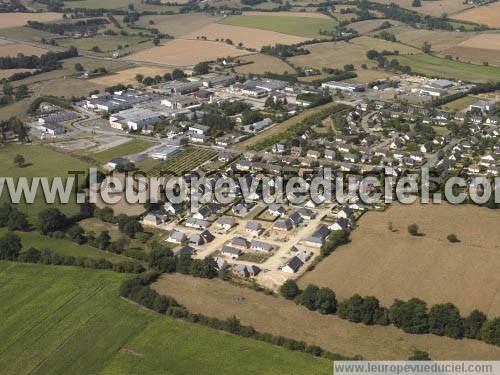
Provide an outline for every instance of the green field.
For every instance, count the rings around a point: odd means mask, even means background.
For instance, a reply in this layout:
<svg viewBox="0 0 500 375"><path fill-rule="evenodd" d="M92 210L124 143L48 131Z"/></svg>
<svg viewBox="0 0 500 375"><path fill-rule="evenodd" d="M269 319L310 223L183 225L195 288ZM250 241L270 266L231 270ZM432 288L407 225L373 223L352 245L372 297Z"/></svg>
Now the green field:
<svg viewBox="0 0 500 375"><path fill-rule="evenodd" d="M235 16L229 16L218 22L227 25L246 27L265 30L309 38L319 38L324 37L318 33L321 30L333 30L337 23L334 19L303 17L271 16L239 15Z"/></svg>
<svg viewBox="0 0 500 375"><path fill-rule="evenodd" d="M95 374L104 372L110 374L244 374L295 374L303 373L326 374L331 372L331 362L301 353L293 352L264 343L227 334L208 328L173 320L139 308L117 296L120 281L129 276L112 272L59 266L27 265L0 261L0 312L3 317L0 321L0 366L2 374Z"/></svg>
<svg viewBox="0 0 500 375"><path fill-rule="evenodd" d="M0 176L5 177L12 177L16 179L20 177L27 177L29 182L32 177L46 177L50 178L57 177L65 178L69 176L67 171L88 171L89 164L65 154L40 145L10 145L5 147L0 148ZM71 215L76 213L80 210L72 193L69 204L63 204L56 202L48 205L45 201L41 187L40 187L33 204L20 203L18 207L32 218L36 218L37 214L48 206L58 208L67 215ZM20 168L15 165L13 159L18 154L24 155L27 165ZM7 189L4 187L0 200L3 202L9 200Z"/></svg>
<svg viewBox="0 0 500 375"><path fill-rule="evenodd" d="M56 239L41 235L34 231L30 232L15 232L22 240L23 249L26 250L31 247L34 247L40 250L45 249L51 250L58 254L66 256L97 258L104 258L112 262L128 261L132 260L124 256L105 251L99 250L93 247L86 245L79 245L68 239ZM0 235L3 235L7 230L4 228L0 228Z"/></svg>
<svg viewBox="0 0 500 375"><path fill-rule="evenodd" d="M143 140L134 139L121 145L112 148L89 156L101 163L105 163L113 158L136 154L141 152L153 146L154 142Z"/></svg>
<svg viewBox="0 0 500 375"><path fill-rule="evenodd" d="M399 61L401 65L409 65L414 72L433 77L440 77L475 82L479 82L500 81L500 68L489 66L477 65L464 63L437 57L425 54L419 54L408 56L400 56L394 57Z"/></svg>
<svg viewBox="0 0 500 375"><path fill-rule="evenodd" d="M466 108L473 103L478 100L477 98L470 96L466 96L464 97L442 105L439 107L441 108L452 111L460 111Z"/></svg>
<svg viewBox="0 0 500 375"><path fill-rule="evenodd" d="M127 10L129 4L133 4L136 10L159 11L171 11L179 8L178 7L161 5L147 4L142 0L104 0L106 1L98 0L77 0L75 1L65 1L64 3L65 7L70 8L86 8L93 9L97 8L110 9L116 9ZM184 1L180 1L181 3Z"/></svg>

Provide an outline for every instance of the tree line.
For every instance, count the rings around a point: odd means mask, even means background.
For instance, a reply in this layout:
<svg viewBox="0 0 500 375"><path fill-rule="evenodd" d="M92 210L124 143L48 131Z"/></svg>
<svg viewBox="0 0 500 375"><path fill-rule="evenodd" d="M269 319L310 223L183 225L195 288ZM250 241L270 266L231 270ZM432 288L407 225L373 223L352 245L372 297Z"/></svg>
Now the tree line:
<svg viewBox="0 0 500 375"><path fill-rule="evenodd" d="M362 323L368 325L393 325L408 333L417 334L433 334L458 339L467 338L481 340L487 343L500 346L500 318L488 320L485 314L477 310L472 311L467 317L462 317L457 307L450 303L436 304L428 308L425 302L417 298L413 298L407 301L395 300L393 304L388 308L381 306L379 300L372 296L364 297L356 294L345 300L338 302L335 293L329 288L320 288L313 284L309 284L304 290L300 290L295 281L290 279L285 282L280 289L280 294L284 297L313 311L317 311L323 314L335 314L342 319L357 323Z"/></svg>
<svg viewBox="0 0 500 375"><path fill-rule="evenodd" d="M103 18L92 18L94 19L80 20L75 22L57 23L47 23L36 21L28 21L26 26L30 28L47 32L54 34L64 35L67 32L77 32L84 33L87 31L96 31L100 26L105 25L110 23L109 19Z"/></svg>
<svg viewBox="0 0 500 375"><path fill-rule="evenodd" d="M35 55L27 56L19 54L15 57L8 56L0 57L0 69L7 69L22 68L31 69L50 70L59 68L62 64L58 61L71 58L78 56L78 50L74 47L70 47L67 51L57 52L50 51L44 54L39 57Z"/></svg>

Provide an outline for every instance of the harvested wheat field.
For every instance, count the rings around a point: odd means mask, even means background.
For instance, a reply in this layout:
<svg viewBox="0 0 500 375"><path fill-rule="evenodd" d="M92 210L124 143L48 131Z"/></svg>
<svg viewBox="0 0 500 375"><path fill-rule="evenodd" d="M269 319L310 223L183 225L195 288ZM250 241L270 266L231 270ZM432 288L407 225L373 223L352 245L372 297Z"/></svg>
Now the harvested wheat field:
<svg viewBox="0 0 500 375"><path fill-rule="evenodd" d="M486 25L493 28L497 28L500 27L500 2L497 1L489 5L466 10L460 13L453 15L453 18L466 21L473 22Z"/></svg>
<svg viewBox="0 0 500 375"><path fill-rule="evenodd" d="M500 50L473 48L461 47L457 46L441 52L443 53L440 54L444 56L449 55L459 59L460 61L475 64L482 64L486 62L492 66L500 66Z"/></svg>
<svg viewBox="0 0 500 375"><path fill-rule="evenodd" d="M439 0L421 1L421 7L416 8L412 6L413 0L399 0L396 2L392 0L374 0L375 2L380 3L389 4L394 2L398 4L399 6L421 13L438 17L445 13L449 15L462 11L471 7L471 5L465 4L463 0Z"/></svg>
<svg viewBox="0 0 500 375"><path fill-rule="evenodd" d="M262 74L266 72L270 72L280 74L287 72L294 72L293 68L281 60L275 57L263 54L255 54L242 57L243 58L238 59L243 62L251 62L251 64L240 66L235 68L235 71L240 74L247 74L251 73L256 74Z"/></svg>
<svg viewBox="0 0 500 375"><path fill-rule="evenodd" d="M396 38L403 43L408 44L417 48L421 48L425 42L431 43L433 51L438 52L448 49L461 43L478 34L473 32L458 32L434 30L415 29L409 26L401 26L392 29L391 32L395 34Z"/></svg>
<svg viewBox="0 0 500 375"><path fill-rule="evenodd" d="M231 39L234 45L242 43L244 47L259 49L264 45L287 44L295 44L307 40L307 38L265 30L236 26L226 25L217 23L213 23L184 36L182 37L186 39L197 39L205 37L209 40L213 40L220 39L220 40Z"/></svg>
<svg viewBox="0 0 500 375"><path fill-rule="evenodd" d="M235 57L250 54L250 52L236 48L227 44L208 41L188 40L175 39L158 46L127 56L127 60L143 61L174 66L182 66L180 67L192 66L200 62L215 60L220 57Z"/></svg>
<svg viewBox="0 0 500 375"><path fill-rule="evenodd" d="M306 309L282 298L270 296L245 288L238 287L218 279L209 280L178 274L163 275L153 286L157 291L171 296L191 311L222 319L235 315L245 325L252 325L256 330L295 339L318 345L328 350L345 355L360 355L367 359L406 359L414 349L426 350L433 359L497 359L500 355L500 348L477 341L469 340L458 340L430 335L415 335L407 334L395 327L369 326L349 322L332 315L324 315Z"/></svg>
<svg viewBox="0 0 500 375"><path fill-rule="evenodd" d="M11 56L16 56L20 53L25 54L23 55L29 56L34 55L39 56L48 52L48 50L26 44L18 43L11 43L7 44L2 44L0 51L0 57Z"/></svg>
<svg viewBox="0 0 500 375"><path fill-rule="evenodd" d="M430 304L450 302L456 305L464 316L477 308L490 317L500 316L500 234L498 227L500 212L470 205L453 206L448 204L432 205L406 205L395 204L383 213L366 213L358 223L358 227L351 235L351 242L347 245L339 247L335 252L325 259L311 272L305 274L300 280L301 287L311 283L332 288L342 299L356 293L375 296L387 307L396 298L406 300L413 297L420 298ZM419 226L422 236L411 236L407 231L407 226L413 223ZM451 244L447 239L448 234L454 234L463 242ZM389 230L389 223L393 224L394 230Z"/></svg>
<svg viewBox="0 0 500 375"><path fill-rule="evenodd" d="M52 12L44 13L19 13L0 13L0 28L6 28L17 27L26 25L27 21L34 21L45 22L57 20L62 19L62 13L50 13Z"/></svg>
<svg viewBox="0 0 500 375"><path fill-rule="evenodd" d="M193 13L189 14L159 15L145 16L141 17L138 23L142 26L146 27L150 27L150 20L154 23L152 26L160 30L160 32L169 34L177 38L183 35L191 33L221 19L221 17L208 15L197 13Z"/></svg>
<svg viewBox="0 0 500 375"><path fill-rule="evenodd" d="M483 49L488 49L496 51L500 51L500 33L484 33L475 36L459 44L458 43L458 47L463 47ZM499 16L500 18L500 13Z"/></svg>
<svg viewBox="0 0 500 375"><path fill-rule="evenodd" d="M376 38L367 36L360 36L362 37L355 38L350 41L353 44L362 46L366 48L366 50L374 49L379 51L386 50L391 51L398 50L400 54L413 54L421 52L416 48L399 43L395 42L387 41L383 39Z"/></svg>
<svg viewBox="0 0 500 375"><path fill-rule="evenodd" d="M137 84L136 75L141 74L145 77L153 77L157 75L163 76L166 73L171 72L171 69L166 68L152 67L143 66L141 67L136 67L119 71L115 73L92 79L89 81L97 84L106 86L110 86L118 84L122 84L126 85L131 84Z"/></svg>

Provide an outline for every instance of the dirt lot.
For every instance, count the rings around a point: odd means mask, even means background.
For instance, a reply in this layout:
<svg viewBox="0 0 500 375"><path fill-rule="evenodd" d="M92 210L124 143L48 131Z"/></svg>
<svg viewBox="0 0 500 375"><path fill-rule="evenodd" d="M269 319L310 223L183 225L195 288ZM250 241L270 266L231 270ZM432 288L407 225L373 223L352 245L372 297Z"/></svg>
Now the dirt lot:
<svg viewBox="0 0 500 375"><path fill-rule="evenodd" d="M467 340L456 340L430 335L410 335L394 327L370 326L351 323L333 316L322 315L308 310L284 299L265 295L246 288L241 288L219 280L209 280L176 274L162 276L153 286L158 291L172 296L191 311L223 319L234 315L238 317L244 325L251 325L257 330L300 340L346 355L360 355L368 359L406 359L414 349L426 350L433 359L497 359L500 355L500 348L477 341Z"/></svg>
<svg viewBox="0 0 500 375"><path fill-rule="evenodd" d="M244 47L259 49L264 45L285 44L293 44L302 42L308 39L298 36L294 36L266 30L254 29L243 27L212 23L201 28L193 32L183 36L183 38L190 39L196 39L203 36L210 40L221 39L231 39L236 46L241 42Z"/></svg>
<svg viewBox="0 0 500 375"><path fill-rule="evenodd" d="M445 205L422 205L414 204L409 206L395 205L383 213L368 213L359 220L359 227L351 234L351 243L340 248L320 263L314 271L305 274L300 280L301 287L311 283L330 287L342 298L357 293L376 296L386 306L391 304L395 298L404 299L419 297L429 304L452 302L466 315L476 307L491 317L500 316L500 234L498 227L500 212L468 205L457 206ZM406 226L416 222L424 236L419 237L409 236ZM451 244L446 237L453 233L462 241L458 244ZM391 232L388 227L391 221L396 231Z"/></svg>
<svg viewBox="0 0 500 375"><path fill-rule="evenodd" d="M17 56L17 54L21 53L27 56L35 55L38 56L48 52L48 50L41 48L25 44L15 43L11 43L7 44L2 44L0 51L0 57L11 56Z"/></svg>
<svg viewBox="0 0 500 375"><path fill-rule="evenodd" d="M239 56L249 54L249 52L223 43L212 42L208 41L186 40L175 39L157 47L155 47L127 56L126 59L140 61L144 61L175 66L191 66L203 61L207 61L214 60L220 57Z"/></svg>
<svg viewBox="0 0 500 375"><path fill-rule="evenodd" d="M411 45L417 48L421 48L425 42L431 43L433 51L439 52L450 48L459 44L476 35L478 33L470 32L454 32L434 30L415 29L409 26L401 26L392 29L391 31L395 34L396 38L403 43Z"/></svg>
<svg viewBox="0 0 500 375"><path fill-rule="evenodd" d="M500 2L496 2L486 6L484 6L467 10L457 14L453 15L453 18L461 20L474 22L486 25L493 28L497 28L500 27Z"/></svg>
<svg viewBox="0 0 500 375"><path fill-rule="evenodd" d="M0 13L0 28L9 28L13 27L24 26L29 20L34 21L46 22L55 20L62 19L62 13L53 13L47 12L49 13Z"/></svg>
<svg viewBox="0 0 500 375"><path fill-rule="evenodd" d="M243 57L240 60L242 61L253 62L252 64L245 65L235 68L235 71L240 74L247 74L251 73L258 74L262 74L266 72L271 72L279 74L282 74L286 72L293 72L293 68L288 65L280 59L268 55L260 54L256 54Z"/></svg>
<svg viewBox="0 0 500 375"><path fill-rule="evenodd" d="M123 70L112 74L92 79L89 81L97 84L107 86L115 85L120 83L125 85L132 84L137 84L136 75L141 74L145 77L153 77L157 75L163 76L166 72L171 72L171 69L163 68L140 66L142 67L137 67Z"/></svg>

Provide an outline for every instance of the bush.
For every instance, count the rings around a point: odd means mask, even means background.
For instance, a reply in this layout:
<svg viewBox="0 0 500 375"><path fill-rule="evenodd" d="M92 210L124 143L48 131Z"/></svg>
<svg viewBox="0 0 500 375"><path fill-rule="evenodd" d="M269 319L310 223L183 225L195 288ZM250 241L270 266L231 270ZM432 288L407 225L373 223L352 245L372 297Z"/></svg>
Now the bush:
<svg viewBox="0 0 500 375"><path fill-rule="evenodd" d="M304 306L310 310L316 310L317 306L316 304L317 300L317 295L319 291L318 287L312 284L309 284L300 295L298 299L299 304Z"/></svg>
<svg viewBox="0 0 500 375"><path fill-rule="evenodd" d="M389 319L395 326L404 330L405 332L410 333L420 334L429 332L429 318L427 312L427 306L425 302L417 298L413 298L406 302L396 300L390 308L389 311Z"/></svg>
<svg viewBox="0 0 500 375"><path fill-rule="evenodd" d="M463 321L457 308L451 303L445 304L437 304L432 306L429 312L429 329L431 333L441 336L446 336L454 338L463 338Z"/></svg>
<svg viewBox="0 0 500 375"><path fill-rule="evenodd" d="M483 326L482 327L482 340L486 342L487 343L495 345L500 346L500 318L495 318L495 319L485 322Z"/></svg>
<svg viewBox="0 0 500 375"><path fill-rule="evenodd" d="M290 300L295 298L300 292L300 290L295 280L289 279L285 281L285 282L280 288L280 294L285 298Z"/></svg>
<svg viewBox="0 0 500 375"><path fill-rule="evenodd" d="M408 357L408 360L413 361L427 361L431 360L431 359L428 353L424 351L416 350L412 353L412 355Z"/></svg>
<svg viewBox="0 0 500 375"><path fill-rule="evenodd" d="M419 234L419 228L417 224L410 224L407 229L409 234L413 236L418 236Z"/></svg>
<svg viewBox="0 0 500 375"><path fill-rule="evenodd" d="M460 241L455 234L449 234L447 237L448 241L452 243L459 243Z"/></svg>
<svg viewBox="0 0 500 375"><path fill-rule="evenodd" d="M481 339L481 330L483 325L487 319L485 314L477 310L473 310L469 316L465 318L463 322L464 332L464 336L468 338L475 339Z"/></svg>

